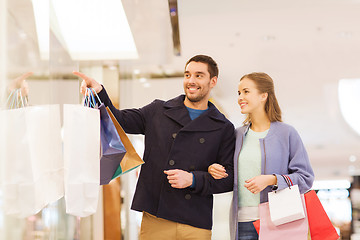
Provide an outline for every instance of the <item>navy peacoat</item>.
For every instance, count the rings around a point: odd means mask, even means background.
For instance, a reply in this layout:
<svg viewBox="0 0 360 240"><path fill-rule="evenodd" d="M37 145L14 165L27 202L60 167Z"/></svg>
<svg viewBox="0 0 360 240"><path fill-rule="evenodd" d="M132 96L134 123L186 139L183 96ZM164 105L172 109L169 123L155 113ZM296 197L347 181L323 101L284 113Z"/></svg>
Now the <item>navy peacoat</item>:
<svg viewBox="0 0 360 240"><path fill-rule="evenodd" d="M142 165L131 209L139 211L144 211L161 218L205 229L212 229L213 194L233 191L233 158L235 143L234 125L224 117L212 103L208 103L208 110L194 120L190 119L189 113L184 104L185 95L181 95L168 101L155 100L150 104L138 109L131 109L119 110L114 107L104 88L98 95L104 104L109 107L123 128L125 132L132 134L145 134L145 147L143 159L146 163ZM193 173L195 177L196 188L175 189L171 187L163 170L180 169ZM207 172L209 164L218 163L224 166L229 175L226 179L216 180Z"/></svg>

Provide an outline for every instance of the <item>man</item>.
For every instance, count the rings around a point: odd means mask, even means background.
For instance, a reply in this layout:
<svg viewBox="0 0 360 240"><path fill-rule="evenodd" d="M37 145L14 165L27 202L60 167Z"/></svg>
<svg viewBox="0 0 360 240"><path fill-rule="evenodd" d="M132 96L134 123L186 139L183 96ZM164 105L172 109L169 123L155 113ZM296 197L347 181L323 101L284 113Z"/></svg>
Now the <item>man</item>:
<svg viewBox="0 0 360 240"><path fill-rule="evenodd" d="M117 110L112 104L103 86L81 73L75 72L73 73L83 79L81 91L84 95L85 87L91 87L97 92L102 102L109 107L125 131L131 134L145 134L144 164L141 169L131 209L143 212L143 217L140 234L140 240L183 239L211 240L213 198L212 194L231 191L233 186L233 157L235 140L234 127L217 109L213 104L209 102L210 91L217 84L218 72L217 64L211 57L203 55L196 55L186 63L184 75L184 88L185 94L167 101L156 100L148 105L138 109ZM219 163L225 167L228 177L220 180L214 180L206 169L213 163Z"/></svg>

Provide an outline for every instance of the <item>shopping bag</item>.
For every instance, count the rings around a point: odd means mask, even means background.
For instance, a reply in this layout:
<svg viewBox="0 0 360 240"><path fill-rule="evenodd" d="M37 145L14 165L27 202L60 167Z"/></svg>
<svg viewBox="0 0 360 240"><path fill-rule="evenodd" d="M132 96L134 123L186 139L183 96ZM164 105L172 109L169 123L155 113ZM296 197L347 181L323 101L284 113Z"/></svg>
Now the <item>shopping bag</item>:
<svg viewBox="0 0 360 240"><path fill-rule="evenodd" d="M259 234L260 224L260 220L259 219L253 222L254 227L258 234Z"/></svg>
<svg viewBox="0 0 360 240"><path fill-rule="evenodd" d="M64 104L63 118L64 152L65 178L64 176L65 190L65 195L66 213L80 217L85 217L95 213L97 209L100 186L100 166L99 162L100 158L100 117L99 110L78 105Z"/></svg>
<svg viewBox="0 0 360 240"><path fill-rule="evenodd" d="M100 136L101 142L101 147L100 170L100 185L108 184L110 182L126 152L125 148L116 129L114 124L109 115L104 105L95 91L91 88L87 88L85 93L84 104L85 106L98 109L100 110L101 132ZM95 96L98 98L98 104L96 101Z"/></svg>
<svg viewBox="0 0 360 240"><path fill-rule="evenodd" d="M303 240L307 239L308 233L308 222L306 217L298 220L287 223L277 226L274 225L270 217L269 204L268 202L259 204L260 227L259 232L259 239L264 240L275 240L284 239L299 240ZM303 208L305 208L305 203L303 194L301 197Z"/></svg>
<svg viewBox="0 0 360 240"><path fill-rule="evenodd" d="M9 214L22 218L37 214L44 206L57 200L64 196L63 175L62 146L60 132L60 112L59 105L40 105L42 106L23 107L15 109L5 110L0 111L0 118L1 134L0 143L1 181L3 190L4 208L5 213Z"/></svg>
<svg viewBox="0 0 360 240"><path fill-rule="evenodd" d="M140 165L144 164L144 162L137 153L131 142L122 128L111 111L108 107L106 107L107 111L115 126L122 142L126 150L126 153L123 158L114 175L113 174L113 179L140 166Z"/></svg>
<svg viewBox="0 0 360 240"><path fill-rule="evenodd" d="M260 221L259 219L253 222L254 227L258 234L259 234L260 226ZM309 228L308 233L307 240L311 240L310 230Z"/></svg>
<svg viewBox="0 0 360 240"><path fill-rule="evenodd" d="M274 225L276 226L293 221L304 218L305 216L304 209L302 205L300 194L299 190L298 185L292 185L288 176L282 175L288 184L289 187L281 190L276 190L268 193L269 208L270 214L271 219Z"/></svg>
<svg viewBox="0 0 360 240"><path fill-rule="evenodd" d="M308 218L310 234L312 240L335 240L339 238L339 236L336 231L326 213L323 207L314 190L312 190L304 194L305 198L306 206L306 210Z"/></svg>
<svg viewBox="0 0 360 240"><path fill-rule="evenodd" d="M126 152L125 148L120 138L116 128L105 107L103 103L97 108L100 110L101 128L101 148L100 171L100 185L108 184L112 179L118 167Z"/></svg>

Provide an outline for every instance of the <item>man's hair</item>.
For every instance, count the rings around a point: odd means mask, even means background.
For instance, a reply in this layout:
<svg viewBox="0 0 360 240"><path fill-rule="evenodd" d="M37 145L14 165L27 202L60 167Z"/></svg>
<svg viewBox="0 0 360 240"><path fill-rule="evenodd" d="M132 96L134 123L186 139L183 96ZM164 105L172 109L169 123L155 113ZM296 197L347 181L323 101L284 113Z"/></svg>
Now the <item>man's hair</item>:
<svg viewBox="0 0 360 240"><path fill-rule="evenodd" d="M251 80L255 83L257 90L261 93L268 93L268 96L265 105L265 111L268 117L271 122L277 121L281 122L282 121L281 114L281 110L278 103L277 99L275 95L274 84L273 80L268 74L261 72L252 72L254 73L247 74L243 76L240 80L241 81L246 78ZM247 115L247 116L243 123L246 125L247 124L251 123L251 119L250 115Z"/></svg>
<svg viewBox="0 0 360 240"><path fill-rule="evenodd" d="M210 78L213 78L214 76L218 77L219 72L217 64L210 56L204 55L196 55L189 59L186 64L185 67L186 68L189 63L192 62L200 62L206 64L207 64L208 68L208 72L210 73Z"/></svg>

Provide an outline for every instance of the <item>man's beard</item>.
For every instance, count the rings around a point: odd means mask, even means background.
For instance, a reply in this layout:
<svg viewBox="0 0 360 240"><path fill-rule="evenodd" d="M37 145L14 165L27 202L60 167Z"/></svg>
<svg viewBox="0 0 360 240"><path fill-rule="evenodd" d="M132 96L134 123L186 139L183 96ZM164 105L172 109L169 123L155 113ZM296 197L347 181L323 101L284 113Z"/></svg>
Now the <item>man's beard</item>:
<svg viewBox="0 0 360 240"><path fill-rule="evenodd" d="M201 94L197 96L191 96L187 95L187 97L189 100L189 101L194 103L199 102L204 99L205 96Z"/></svg>
<svg viewBox="0 0 360 240"><path fill-rule="evenodd" d="M204 87L200 87L199 91L200 90L204 90L200 92L196 95L193 95L189 93L188 92L187 94L185 89L186 96L189 101L193 103L196 103L202 101L205 97L206 99L206 96L208 92L206 90L210 91L209 90L209 89L206 89L206 85L204 89ZM210 88L210 82L209 84L209 88Z"/></svg>

